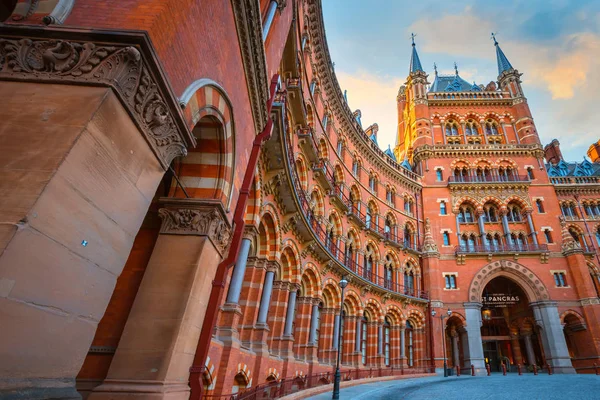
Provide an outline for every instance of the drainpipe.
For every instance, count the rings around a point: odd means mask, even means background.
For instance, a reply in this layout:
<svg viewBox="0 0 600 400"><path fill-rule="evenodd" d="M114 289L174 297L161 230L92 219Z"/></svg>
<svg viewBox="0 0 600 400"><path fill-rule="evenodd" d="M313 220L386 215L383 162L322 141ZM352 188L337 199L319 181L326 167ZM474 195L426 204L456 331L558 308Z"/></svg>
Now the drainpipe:
<svg viewBox="0 0 600 400"><path fill-rule="evenodd" d="M241 245L244 229L244 217L248 198L249 198L251 185L253 181L260 151L261 145L271 137L273 124L270 114L280 76L276 74L271 81L270 90L270 95L267 105L268 122L262 132L256 136L252 146L251 152L233 217L234 230L232 239L227 257L219 264L213 281L206 314L199 339L197 345L193 362L190 368L190 376L189 383L191 388L190 399L194 400L201 399L203 394L202 375L204 371L213 330L217 320L218 310L225 287L225 283L229 269L235 264Z"/></svg>

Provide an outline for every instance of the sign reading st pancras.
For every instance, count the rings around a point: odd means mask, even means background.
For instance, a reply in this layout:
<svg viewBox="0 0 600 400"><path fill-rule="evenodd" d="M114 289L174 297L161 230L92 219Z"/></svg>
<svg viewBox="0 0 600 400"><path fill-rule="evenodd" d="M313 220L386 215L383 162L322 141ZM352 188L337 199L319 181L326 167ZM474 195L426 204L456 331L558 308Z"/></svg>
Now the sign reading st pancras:
<svg viewBox="0 0 600 400"><path fill-rule="evenodd" d="M482 295L481 301L483 306L492 307L508 307L519 303L520 299L518 295L514 295L499 293L492 294L486 294Z"/></svg>

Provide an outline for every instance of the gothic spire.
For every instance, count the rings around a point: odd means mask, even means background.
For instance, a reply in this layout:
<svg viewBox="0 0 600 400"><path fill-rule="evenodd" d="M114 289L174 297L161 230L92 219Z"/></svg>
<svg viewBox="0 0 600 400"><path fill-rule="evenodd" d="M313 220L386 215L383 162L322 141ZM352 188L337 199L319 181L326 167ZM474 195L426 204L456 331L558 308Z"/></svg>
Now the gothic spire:
<svg viewBox="0 0 600 400"><path fill-rule="evenodd" d="M413 33L411 34L412 46L412 51L410 63L410 71L408 72L413 73L419 71L424 72L418 54L416 50L416 47L414 39L416 35Z"/></svg>
<svg viewBox="0 0 600 400"><path fill-rule="evenodd" d="M492 39L493 39L496 50L498 70L499 77L505 71L509 71L507 70L513 69L513 67L501 49L496 39L496 35L492 32Z"/></svg>

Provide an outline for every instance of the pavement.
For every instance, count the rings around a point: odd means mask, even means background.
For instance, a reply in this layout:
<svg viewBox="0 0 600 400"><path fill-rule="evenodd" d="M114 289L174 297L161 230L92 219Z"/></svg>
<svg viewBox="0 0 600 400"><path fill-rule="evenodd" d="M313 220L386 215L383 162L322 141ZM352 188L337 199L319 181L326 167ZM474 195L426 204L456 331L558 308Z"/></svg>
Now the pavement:
<svg viewBox="0 0 600 400"><path fill-rule="evenodd" d="M519 377L515 372L505 376L497 373L490 376L473 377L469 376L453 377L433 377L380 382L355 386L342 389L340 393L340 399L345 400L411 399L476 400L517 400L521 399L534 400L553 400L557 399L590 400L600 400L600 376L592 375L575 375L571 374L541 375L525 374ZM327 392L307 398L311 400L330 400L333 393Z"/></svg>

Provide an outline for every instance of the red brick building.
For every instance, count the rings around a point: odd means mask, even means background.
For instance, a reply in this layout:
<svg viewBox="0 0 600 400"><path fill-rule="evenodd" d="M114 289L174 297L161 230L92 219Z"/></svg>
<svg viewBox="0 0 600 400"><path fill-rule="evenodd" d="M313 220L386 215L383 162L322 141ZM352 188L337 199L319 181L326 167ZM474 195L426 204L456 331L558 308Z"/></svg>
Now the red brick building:
<svg viewBox="0 0 600 400"><path fill-rule="evenodd" d="M162 1L16 0L2 3L0 14L0 133L4 195L0 203L0 318L3 328L0 343L0 398L195 398L260 390L274 395L330 382L339 348L344 379L431 372L444 366L482 373L485 367L550 366L556 372L590 373L598 359L599 318L600 166L588 162L570 163L563 160L557 140L542 148L517 72L496 42L499 77L487 85L469 84L458 75L429 77L422 67L414 43L407 82L398 91L398 142L394 150L381 151L377 143L378 125L362 128L360 110L350 110L336 79L327 45L319 0Z"/></svg>

